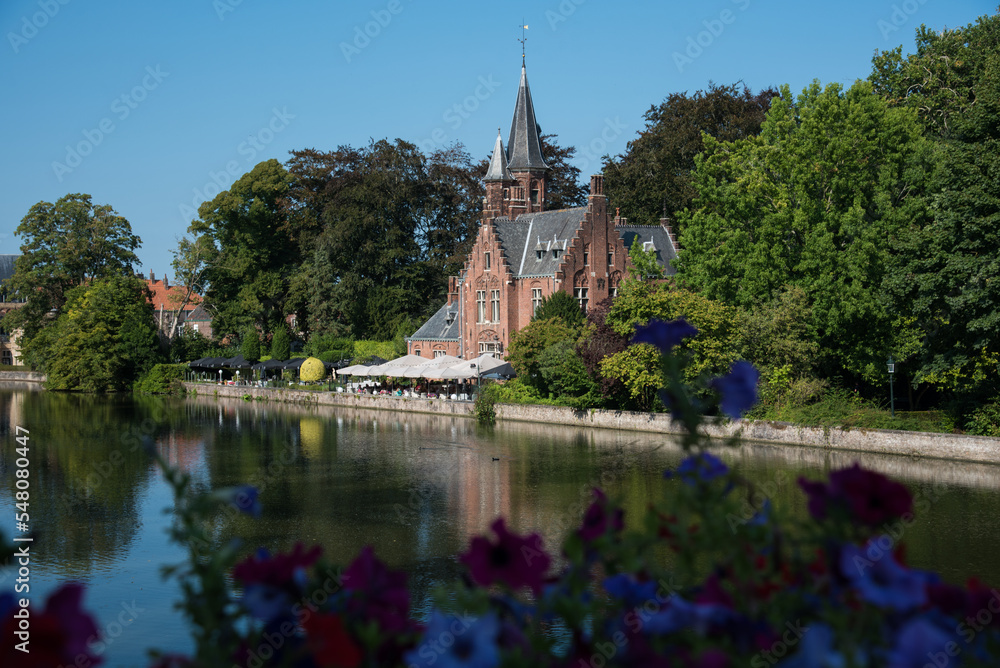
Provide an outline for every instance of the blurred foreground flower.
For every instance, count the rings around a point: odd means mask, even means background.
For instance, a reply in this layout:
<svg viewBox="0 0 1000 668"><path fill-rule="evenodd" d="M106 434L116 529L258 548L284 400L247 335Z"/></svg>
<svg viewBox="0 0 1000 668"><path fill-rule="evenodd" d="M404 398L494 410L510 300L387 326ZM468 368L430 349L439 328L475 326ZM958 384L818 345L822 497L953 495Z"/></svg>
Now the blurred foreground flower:
<svg viewBox="0 0 1000 668"><path fill-rule="evenodd" d="M522 537L507 531L504 518L499 518L490 526L497 536L497 542L493 543L486 538L479 536L472 539L469 551L460 557L460 561L468 566L473 581L482 586L489 586L495 583L502 583L514 590L526 585L537 595L541 592L544 576L550 565L551 559L543 550L541 538L537 533Z"/></svg>
<svg viewBox="0 0 1000 668"><path fill-rule="evenodd" d="M94 652L92 644L101 638L101 634L92 616L81 608L81 603L85 588L81 583L70 582L62 585L47 597L44 609L39 612L36 608L19 608L12 593L0 597L0 638L4 639L0 651L0 666L7 668L51 668L81 665L98 666L104 659ZM17 650L17 645L23 641L28 651ZM21 610L25 611L25 617L15 617Z"/></svg>

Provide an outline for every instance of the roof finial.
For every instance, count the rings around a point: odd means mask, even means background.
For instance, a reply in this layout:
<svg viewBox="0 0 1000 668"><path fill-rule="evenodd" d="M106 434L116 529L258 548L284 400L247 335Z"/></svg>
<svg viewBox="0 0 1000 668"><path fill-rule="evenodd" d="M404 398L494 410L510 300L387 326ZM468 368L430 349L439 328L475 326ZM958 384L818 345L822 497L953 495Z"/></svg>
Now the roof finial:
<svg viewBox="0 0 1000 668"><path fill-rule="evenodd" d="M525 31L530 27L527 25L523 25L523 18L521 27L522 29L522 38L518 40L522 45L522 63L525 58L525 44L526 40Z"/></svg>

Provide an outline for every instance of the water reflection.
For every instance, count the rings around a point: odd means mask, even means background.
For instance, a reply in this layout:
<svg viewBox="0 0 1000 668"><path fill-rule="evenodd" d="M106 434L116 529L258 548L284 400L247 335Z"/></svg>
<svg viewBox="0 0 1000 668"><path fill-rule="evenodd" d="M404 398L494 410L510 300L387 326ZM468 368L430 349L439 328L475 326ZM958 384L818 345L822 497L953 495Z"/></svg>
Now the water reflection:
<svg viewBox="0 0 1000 668"><path fill-rule="evenodd" d="M552 547L576 526L595 486L622 500L628 517L640 516L649 501L664 494L663 470L677 465L682 454L675 440L662 435L523 423L503 423L493 430L482 429L468 418L214 399L109 398L0 390L0 517L13 514L13 425L32 430L32 519L38 530L37 592L43 593L69 577L89 582L88 606L103 619L114 620L124 602L134 601L145 611L108 651L109 666L138 664L149 638L175 650L189 645L182 621L170 607L178 592L158 579L158 566L179 560L182 553L165 539L169 491L140 448L142 437L151 437L168 461L190 473L196 486L205 488L248 483L260 487L264 514L258 521L232 512L217 517L217 541L243 536L248 551L261 544L278 551L298 540L322 544L333 561L346 563L367 543L390 565L407 569L417 597L423 599L433 584L456 576L456 556L500 514L518 531L538 531ZM987 581L1000 581L992 555L1000 551L1000 539L994 529L1000 502L998 467L748 443L720 456L792 514L806 512L795 479L801 475L818 478L855 460L906 482L927 508L903 534L912 564L941 570L948 580L961 581L976 572Z"/></svg>

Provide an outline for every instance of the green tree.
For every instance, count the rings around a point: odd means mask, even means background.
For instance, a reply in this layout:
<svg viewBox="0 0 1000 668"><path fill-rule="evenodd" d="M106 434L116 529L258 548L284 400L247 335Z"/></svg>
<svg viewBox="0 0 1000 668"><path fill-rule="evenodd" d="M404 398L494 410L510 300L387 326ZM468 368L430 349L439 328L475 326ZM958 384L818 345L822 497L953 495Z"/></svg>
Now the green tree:
<svg viewBox="0 0 1000 668"><path fill-rule="evenodd" d="M772 301L751 307L745 318L744 337L744 351L746 359L750 361L766 376L769 371L785 367L789 368L793 377L802 378L814 376L820 361L820 347L817 341L818 335L813 324L812 310L805 292L801 287L790 286L781 292Z"/></svg>
<svg viewBox="0 0 1000 668"><path fill-rule="evenodd" d="M274 159L258 164L234 183L231 188L199 207L199 219L191 224L190 231L195 237L193 244L208 265L201 275L208 287L205 298L213 318L213 330L219 337L241 331L249 322L268 332L284 320L292 275L298 266L297 246L293 243L287 227L287 199L292 176ZM209 244L211 248L206 250L203 244Z"/></svg>
<svg viewBox="0 0 1000 668"><path fill-rule="evenodd" d="M241 354L248 362L255 363L259 361L261 354L261 348L259 335L258 331L254 325L247 325L244 329L241 335Z"/></svg>
<svg viewBox="0 0 1000 668"><path fill-rule="evenodd" d="M521 381L541 392L548 393L548 386L540 371L539 358L548 347L561 341L574 342L578 337L580 330L567 324L560 318L554 317L546 320L536 320L512 335L506 356L507 361L513 366Z"/></svg>
<svg viewBox="0 0 1000 668"><path fill-rule="evenodd" d="M885 283L895 241L927 215L923 192L929 151L913 111L891 107L872 91L871 83L858 82L845 93L837 83L822 88L816 81L793 102L787 87L774 99L760 135L728 144L706 137L706 152L696 160L695 182L699 193L693 210L684 213L677 281L713 299L746 309L761 301L768 302L789 285L803 288L812 308L812 322L825 355L823 372L830 377L846 371L874 381L881 378L896 316L886 308Z"/></svg>
<svg viewBox="0 0 1000 668"><path fill-rule="evenodd" d="M43 367L47 375L46 388L53 390L76 390L94 392L127 390L137 378L162 360L159 350L157 329L147 287L143 281L132 276L117 276L97 280L70 290L66 295L66 304L54 322L39 338L38 351L46 361Z"/></svg>
<svg viewBox="0 0 1000 668"><path fill-rule="evenodd" d="M575 341L570 340L562 340L547 346L538 357L537 364L543 387L542 393L552 397L579 397L596 392L597 388L590 378L582 359L576 351Z"/></svg>
<svg viewBox="0 0 1000 668"><path fill-rule="evenodd" d="M951 30L933 31L923 26L917 31L916 52L903 59L900 49L879 54L874 58L872 79L876 90L891 105L915 111L933 146L933 168L929 168L930 218L916 219L894 239L896 252L888 284L892 310L911 316L911 336L923 341L911 357L900 353L906 341L896 344L892 351L917 386L922 382L954 394L993 398L1000 387L997 371L1000 351L996 333L1000 325L1000 266L995 259L1000 242L1000 73L1000 15L980 17L974 24Z"/></svg>
<svg viewBox="0 0 1000 668"><path fill-rule="evenodd" d="M5 287L13 298L27 300L23 307L13 310L4 317L4 327L9 330L21 330L22 359L35 366L44 365L45 358L35 343L36 336L53 321L50 314L61 310L68 300L67 292L87 281L131 275L138 260L135 251L141 244L139 237L133 234L129 222L107 205L94 205L89 194L68 194L54 203L40 202L31 207L14 233L22 239L21 256L16 259L14 273Z"/></svg>
<svg viewBox="0 0 1000 668"><path fill-rule="evenodd" d="M604 158L605 192L613 204L620 208L622 215L641 224L654 223L661 217L690 207L696 194L691 174L695 166L695 158L703 149L705 136L726 142L739 140L758 134L771 100L778 92L772 88L755 93L740 83L723 86L710 84L707 91L698 91L693 95L673 92L659 106L652 106L645 114L646 127L628 145L625 153L614 158Z"/></svg>
<svg viewBox="0 0 1000 668"><path fill-rule="evenodd" d="M556 141L557 136L553 134L540 136L540 145L543 157L550 168L546 180L546 208L550 210L586 206L590 186L580 183L580 169L571 164L576 152L575 147L560 147Z"/></svg>
<svg viewBox="0 0 1000 668"><path fill-rule="evenodd" d="M279 326L274 331L272 335L270 354L271 358L277 360L287 360L291 358L290 338L287 326Z"/></svg>
<svg viewBox="0 0 1000 668"><path fill-rule="evenodd" d="M657 261L655 251L644 249L640 243L637 236L633 241L629 251L629 258L631 261L632 269L629 276L641 280L655 280L664 278L664 270Z"/></svg>
<svg viewBox="0 0 1000 668"><path fill-rule="evenodd" d="M571 295L562 291L557 291L543 299L532 317L532 322L554 318L559 318L568 326L576 330L580 329L584 322L585 316L581 310L579 302Z"/></svg>
<svg viewBox="0 0 1000 668"><path fill-rule="evenodd" d="M208 235L196 237L184 237L179 240L177 248L172 251L173 257L172 263L175 273L175 284L183 288L179 296L172 292L170 296L174 310L173 324L168 334L168 339L173 340L181 323L180 314L190 303L201 303L201 295L206 288L205 280L210 261L218 256Z"/></svg>

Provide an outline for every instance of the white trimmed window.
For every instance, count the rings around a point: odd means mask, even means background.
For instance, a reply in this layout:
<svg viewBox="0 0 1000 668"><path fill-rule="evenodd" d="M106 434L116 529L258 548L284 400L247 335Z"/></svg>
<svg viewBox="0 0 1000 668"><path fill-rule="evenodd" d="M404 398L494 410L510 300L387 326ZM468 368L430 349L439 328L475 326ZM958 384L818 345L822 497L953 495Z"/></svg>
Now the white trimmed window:
<svg viewBox="0 0 1000 668"><path fill-rule="evenodd" d="M486 322L486 290L479 290L476 292L477 298L477 322L482 323Z"/></svg>
<svg viewBox="0 0 1000 668"><path fill-rule="evenodd" d="M446 351L444 350L434 350L433 353L433 357L436 358L444 357L446 355Z"/></svg>
<svg viewBox="0 0 1000 668"><path fill-rule="evenodd" d="M579 287L574 289L574 296L577 300L581 309L585 314L587 312L589 299L588 298L588 287Z"/></svg>
<svg viewBox="0 0 1000 668"><path fill-rule="evenodd" d="M536 313L541 304L542 300L542 292L541 288L532 288L532 296L533 314Z"/></svg>
<svg viewBox="0 0 1000 668"><path fill-rule="evenodd" d="M484 254L484 270L489 271L491 268L491 255L489 251Z"/></svg>
<svg viewBox="0 0 1000 668"><path fill-rule="evenodd" d="M498 358L501 351L501 344L498 342L480 342L479 346L480 350L480 354L489 354Z"/></svg>
<svg viewBox="0 0 1000 668"><path fill-rule="evenodd" d="M491 306L492 322L496 323L500 322L500 290L491 290Z"/></svg>

